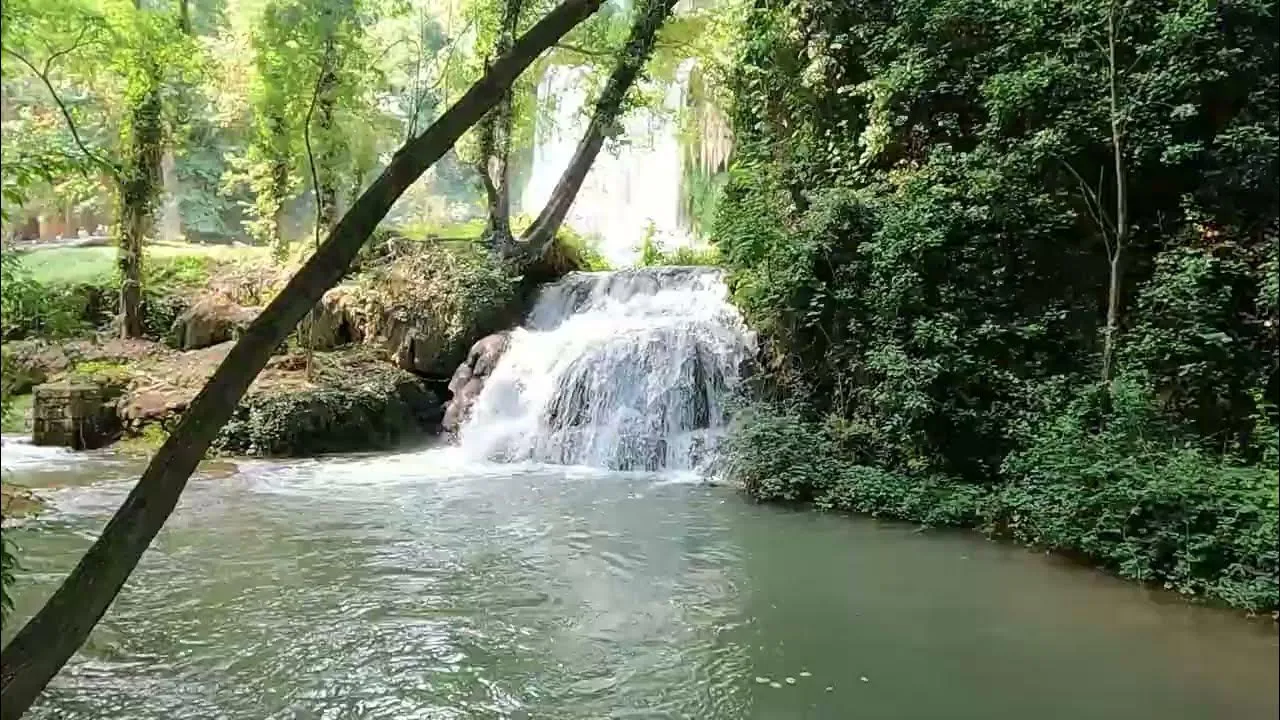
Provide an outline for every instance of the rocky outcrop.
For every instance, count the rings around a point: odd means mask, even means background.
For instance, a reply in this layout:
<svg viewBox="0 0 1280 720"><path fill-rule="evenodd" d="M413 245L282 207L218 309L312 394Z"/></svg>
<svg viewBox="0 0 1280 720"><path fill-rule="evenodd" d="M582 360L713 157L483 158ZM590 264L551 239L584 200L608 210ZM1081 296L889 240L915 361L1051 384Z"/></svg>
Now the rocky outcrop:
<svg viewBox="0 0 1280 720"><path fill-rule="evenodd" d="M293 456L386 449L413 438L437 433L443 412L441 399L419 378L386 363L375 354L357 347L338 351L314 353L309 365L306 355L299 352L273 357L254 383L213 445L220 452L238 455ZM229 342L197 351L174 353L133 368L134 380L117 405L117 411L128 433L141 435L147 426L156 425L171 431L194 397L234 344Z"/></svg>
<svg viewBox="0 0 1280 720"><path fill-rule="evenodd" d="M332 355L320 360L325 366L317 371L315 380L303 386L283 387L267 383L252 388L214 442L215 447L229 454L276 456L309 456L332 453L388 449L415 438L437 433L442 413L441 401L420 378L364 355L338 359Z"/></svg>
<svg viewBox="0 0 1280 720"><path fill-rule="evenodd" d="M174 321L167 340L172 347L182 350L192 350L206 348L236 338L258 314L259 309L243 307L222 294L209 294L198 299Z"/></svg>
<svg viewBox="0 0 1280 720"><path fill-rule="evenodd" d="M317 321L317 337L335 336L379 350L403 370L444 383L465 357L475 339L513 325L523 312L518 291L519 279L514 277L480 245L471 243L455 244L405 242L395 246L369 264L359 277L327 293L320 305L321 319Z"/></svg>
<svg viewBox="0 0 1280 720"><path fill-rule="evenodd" d="M496 367L498 362L509 346L510 338L509 331L487 336L474 344L470 349L464 362L457 367L450 381L448 388L452 396L446 408L442 425L442 430L451 436L455 436L469 415L472 406L482 390L486 380Z"/></svg>
<svg viewBox="0 0 1280 720"><path fill-rule="evenodd" d="M34 388L60 373L66 371L71 364L71 360L63 346L40 340L27 340L8 343L4 345L3 380L6 393L17 395L26 394Z"/></svg>

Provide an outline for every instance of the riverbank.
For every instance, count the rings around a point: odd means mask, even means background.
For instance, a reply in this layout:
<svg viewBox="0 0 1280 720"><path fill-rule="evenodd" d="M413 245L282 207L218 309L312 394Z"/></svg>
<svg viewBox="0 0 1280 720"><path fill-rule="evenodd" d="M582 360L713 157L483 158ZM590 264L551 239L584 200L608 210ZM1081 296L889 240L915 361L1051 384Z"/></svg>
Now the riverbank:
<svg viewBox="0 0 1280 720"><path fill-rule="evenodd" d="M351 275L330 292L272 359L214 445L221 453L283 456L384 449L415 438L437 434L451 391L448 383L475 340L516 323L538 283L577 269L590 259L570 240L559 240L541 264L523 277L514 277L477 243L383 235L370 242ZM106 247L34 248L6 260L6 305L3 390L12 409L5 417L5 431L32 432L37 387L93 387L103 400L110 427L95 445L120 439L152 446L165 436L243 330L301 263L302 254L272 263L262 248L167 245L149 249L144 338L126 341L114 338L116 289Z"/></svg>
<svg viewBox="0 0 1280 720"><path fill-rule="evenodd" d="M819 424L790 409L758 405L741 416L729 440L726 474L757 501L808 505L818 510L849 512L934 526L974 529L993 538L1052 552L1140 583L1163 587L1192 599L1277 617L1280 494L1274 462L1243 465L1141 434L1150 425L1116 420L1104 430L1062 421L1006 461L1003 476L981 485L943 476L890 471L850 460L858 454L831 424Z"/></svg>

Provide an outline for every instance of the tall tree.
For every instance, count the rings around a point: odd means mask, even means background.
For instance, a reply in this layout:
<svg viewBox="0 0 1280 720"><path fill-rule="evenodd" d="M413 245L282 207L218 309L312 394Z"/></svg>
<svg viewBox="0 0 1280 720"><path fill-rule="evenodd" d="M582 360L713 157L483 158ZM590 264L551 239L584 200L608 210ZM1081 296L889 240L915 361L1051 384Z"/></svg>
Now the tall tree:
<svg viewBox="0 0 1280 720"><path fill-rule="evenodd" d="M495 105L503 93L536 58L598 9L604 0L566 0L538 22L424 133L408 141L392 158L382 173L345 213L326 240L247 329L188 408L177 428L156 453L133 490L65 581L41 609L0 652L0 720L13 720L25 713L51 679L83 643L107 609L174 508L190 476L252 382L276 348L327 290L339 281L374 228L399 196Z"/></svg>
<svg viewBox="0 0 1280 720"><path fill-rule="evenodd" d="M55 3L45 8L24 2L7 17L19 27L5 30L2 51L25 67L46 87L79 151L110 179L116 194L119 256L121 332L124 337L142 336L142 256L144 239L151 229L153 214L160 190L160 166L165 135L164 87L175 75L189 71L194 55L180 21L174 23L173 12L145 11L140 0L134 0L128 5L109 3L104 14L77 2ZM60 94L54 79L72 59L91 69L86 72L106 72L122 85L119 136L112 151L104 153L86 141L74 113ZM64 34L75 39L60 48L50 44L47 38ZM43 45L39 57L31 50Z"/></svg>
<svg viewBox="0 0 1280 720"><path fill-rule="evenodd" d="M514 89L507 89L495 109L482 120L479 129L479 156L477 170L485 190L488 214L484 237L493 245L503 245L511 241L510 212L510 160L514 119ZM501 56L508 52L514 41L525 0L504 0L499 26L491 57Z"/></svg>
<svg viewBox="0 0 1280 720"><path fill-rule="evenodd" d="M161 186L161 164L164 136L161 93L163 81L163 69L154 47L148 42L140 42L134 49L133 57L134 71L127 75L125 94L128 117L121 144L121 162L118 196L120 296L121 332L124 338L137 338L143 336L142 297L142 257L145 237L152 229L154 212ZM145 13L141 0L134 0L134 11L139 14ZM134 20L142 25L147 19L139 17Z"/></svg>

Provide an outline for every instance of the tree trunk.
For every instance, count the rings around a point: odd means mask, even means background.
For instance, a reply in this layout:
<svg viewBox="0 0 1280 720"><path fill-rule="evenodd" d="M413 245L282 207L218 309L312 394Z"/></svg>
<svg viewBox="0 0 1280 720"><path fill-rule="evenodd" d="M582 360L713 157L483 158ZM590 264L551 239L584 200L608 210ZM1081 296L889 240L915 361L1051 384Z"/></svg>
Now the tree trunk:
<svg viewBox="0 0 1280 720"><path fill-rule="evenodd" d="M1119 324L1120 304L1120 294L1122 283L1122 274L1119 255L1113 255L1110 262L1108 303L1103 353L1102 379L1104 383L1109 383L1113 376L1115 347Z"/></svg>
<svg viewBox="0 0 1280 720"><path fill-rule="evenodd" d="M119 201L119 248L118 265L121 279L120 296L121 333L123 338L137 338L143 336L142 299L142 259L144 238L151 229L153 212L161 175L161 144L162 138L159 68L147 68L150 89L137 106L131 109L130 127L118 189Z"/></svg>
<svg viewBox="0 0 1280 720"><path fill-rule="evenodd" d="M136 486L65 581L40 610L0 652L0 720L14 720L23 714L51 679L88 637L173 509L190 476L252 382L278 346L322 295L339 281L371 232L407 187L444 154L461 136L495 105L499 97L536 58L599 8L603 0L565 0L515 43L511 53L501 59L423 134L408 142L393 157L388 166L339 221L328 238L246 330L183 415L180 424L153 457Z"/></svg>
<svg viewBox="0 0 1280 720"><path fill-rule="evenodd" d="M337 63L335 42L331 38L326 40L323 65L316 89L316 113L320 148L315 159L317 183L315 200L318 204L317 213L321 232L329 232L338 221L338 199L339 173L337 165L339 160L338 139L335 127L337 94L339 87L339 79L336 67Z"/></svg>
<svg viewBox="0 0 1280 720"><path fill-rule="evenodd" d="M488 212L485 237L492 247L503 247L510 243L512 236L510 225L510 173L509 169L512 141L514 90L509 88L503 95L495 109L482 120L480 130L480 156L478 170L486 193ZM523 0L506 0L499 33L495 42L494 55L501 56L509 52L514 40L523 8Z"/></svg>
<svg viewBox="0 0 1280 720"><path fill-rule="evenodd" d="M1121 101L1121 93L1117 51L1117 4L1113 0L1108 17L1108 67L1110 118L1114 166L1116 180L1114 244L1109 248L1109 270L1108 303L1102 362L1102 381L1109 384L1114 374L1114 357L1119 327L1123 254L1129 239L1127 180L1124 151L1126 117Z"/></svg>
<svg viewBox="0 0 1280 720"><path fill-rule="evenodd" d="M524 265L541 257L550 245L563 222L607 136L611 134L620 117L624 98L653 52L657 33L674 7L676 0L649 0L638 10L627 41L595 107L592 119L569 164L559 180L548 201L534 222L518 242L510 243L503 251L504 256L518 265Z"/></svg>

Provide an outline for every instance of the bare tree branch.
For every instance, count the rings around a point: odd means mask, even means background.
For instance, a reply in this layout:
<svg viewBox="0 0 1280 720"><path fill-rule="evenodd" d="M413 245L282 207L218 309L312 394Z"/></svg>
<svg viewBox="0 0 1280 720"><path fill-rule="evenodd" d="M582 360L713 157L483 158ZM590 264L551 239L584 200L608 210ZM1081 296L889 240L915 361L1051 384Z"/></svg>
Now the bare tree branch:
<svg viewBox="0 0 1280 720"><path fill-rule="evenodd" d="M8 47L0 46L0 51L13 57L29 69L41 81L59 109L75 143L85 157L105 170L114 178L118 180L122 173L118 166L89 149L80 136L77 126L68 108L54 87L48 75L52 60L65 55L81 47L80 43L87 28L86 27L73 45L63 50L53 53L46 62L44 70L40 70L22 54Z"/></svg>
<svg viewBox="0 0 1280 720"><path fill-rule="evenodd" d="M1114 230L1102 207L1100 197L1100 190L1094 191L1079 173L1070 163L1063 159L1055 156L1058 161L1069 171L1076 181L1079 187L1087 209L1091 218L1097 226L1102 236L1109 258L1112 254L1110 238ZM1101 185L1102 177L1100 172L1099 186Z"/></svg>
<svg viewBox="0 0 1280 720"><path fill-rule="evenodd" d="M320 247L323 218L318 174L311 139L311 125L314 112L330 64L331 54L326 52L319 70L311 99L305 116L303 129L304 143L312 185L315 208L314 243L316 251ZM315 316L315 309L313 306L308 315L310 322L307 328L307 355L306 372L309 380L313 378L313 368Z"/></svg>

